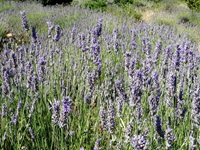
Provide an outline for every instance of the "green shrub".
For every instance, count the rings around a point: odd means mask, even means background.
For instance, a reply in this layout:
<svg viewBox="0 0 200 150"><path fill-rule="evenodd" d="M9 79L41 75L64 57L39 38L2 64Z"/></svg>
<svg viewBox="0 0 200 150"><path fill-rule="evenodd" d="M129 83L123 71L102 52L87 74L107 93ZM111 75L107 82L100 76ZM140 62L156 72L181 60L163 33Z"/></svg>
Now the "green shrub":
<svg viewBox="0 0 200 150"><path fill-rule="evenodd" d="M69 4L73 1L71 0L38 0L41 1L42 4L46 6L46 5L50 5L61 4Z"/></svg>
<svg viewBox="0 0 200 150"><path fill-rule="evenodd" d="M197 11L200 11L200 0L186 0L187 4L189 8Z"/></svg>
<svg viewBox="0 0 200 150"><path fill-rule="evenodd" d="M135 0L114 0L114 3L117 4L123 5L126 4L133 4L133 1Z"/></svg>
<svg viewBox="0 0 200 150"><path fill-rule="evenodd" d="M163 0L150 0L156 3L158 3L162 1Z"/></svg>
<svg viewBox="0 0 200 150"><path fill-rule="evenodd" d="M37 1L43 4L44 6L49 5L63 4L69 4L74 0L34 0ZM19 2L19 1L23 2L28 1L30 0L13 0Z"/></svg>
<svg viewBox="0 0 200 150"><path fill-rule="evenodd" d="M105 11L107 7L107 5L106 0L89 0L85 2L84 1L84 6L89 8L93 10L96 10L94 9Z"/></svg>

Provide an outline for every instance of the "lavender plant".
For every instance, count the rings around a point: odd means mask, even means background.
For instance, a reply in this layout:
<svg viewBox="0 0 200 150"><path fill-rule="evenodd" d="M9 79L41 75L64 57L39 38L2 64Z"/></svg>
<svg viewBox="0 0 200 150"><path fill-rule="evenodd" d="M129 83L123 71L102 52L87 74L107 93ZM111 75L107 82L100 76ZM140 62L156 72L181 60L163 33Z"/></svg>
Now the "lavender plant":
<svg viewBox="0 0 200 150"><path fill-rule="evenodd" d="M157 149L200 149L198 141L199 137L199 74L200 56L195 43L191 42L187 35L177 32L175 28L163 25L140 23L133 24L125 18L120 20L108 14L79 8L75 6L67 7L48 7L42 8L53 14L41 21L47 24L46 29L42 32L29 20L32 10L25 9L28 4L23 3L18 5L26 11L14 10L22 21L19 28L25 30L29 40L25 43L6 43L0 57L1 61L0 66L1 71L0 80L0 149L96 149ZM67 23L67 19L60 23L58 12L64 17L75 16L80 19L71 19L73 23ZM38 9L43 12L37 4L33 10ZM172 118L171 122L167 123L168 117ZM28 26L32 27L30 32ZM37 19L39 24L41 20Z"/></svg>

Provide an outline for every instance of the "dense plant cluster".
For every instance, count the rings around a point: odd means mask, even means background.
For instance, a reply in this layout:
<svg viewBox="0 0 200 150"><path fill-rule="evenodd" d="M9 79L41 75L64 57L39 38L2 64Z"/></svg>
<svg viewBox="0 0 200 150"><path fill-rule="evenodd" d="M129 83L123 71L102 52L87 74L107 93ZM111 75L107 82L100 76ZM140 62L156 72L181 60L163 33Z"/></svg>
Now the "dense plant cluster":
<svg viewBox="0 0 200 150"><path fill-rule="evenodd" d="M49 5L63 4L69 4L73 1L71 0L35 0L33 1L37 1L44 5L44 6ZM23 2L28 1L30 0L13 0L19 2L19 1Z"/></svg>
<svg viewBox="0 0 200 150"><path fill-rule="evenodd" d="M200 143L200 87L199 76L200 56L195 43L190 42L187 35L177 33L173 27L156 25L151 25L144 23L130 24L128 19L111 29L107 15L103 13L91 19L86 17L84 21L77 21L73 27L61 28L60 25L54 23L54 19L48 18L45 23L48 31L41 34L37 33L37 28L31 25L25 11L21 11L18 15L21 20L21 27L30 39L30 43L17 44L13 41L4 45L3 53L1 53L0 98L0 149L77 149L86 150L115 149L122 150L135 149L139 150L150 149L200 149ZM87 17L92 12L88 11Z"/></svg>
<svg viewBox="0 0 200 150"><path fill-rule="evenodd" d="M93 10L96 10L94 9L98 10L105 11L107 7L107 3L106 0L87 0L84 2L84 6Z"/></svg>
<svg viewBox="0 0 200 150"><path fill-rule="evenodd" d="M186 0L189 7L190 8L200 12L200 0Z"/></svg>

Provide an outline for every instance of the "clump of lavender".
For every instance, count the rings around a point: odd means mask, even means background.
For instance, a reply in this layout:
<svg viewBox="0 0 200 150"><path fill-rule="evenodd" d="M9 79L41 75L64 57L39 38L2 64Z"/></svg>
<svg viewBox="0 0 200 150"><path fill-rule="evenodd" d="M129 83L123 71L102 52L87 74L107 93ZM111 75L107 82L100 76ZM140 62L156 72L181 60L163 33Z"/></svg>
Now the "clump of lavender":
<svg viewBox="0 0 200 150"><path fill-rule="evenodd" d="M102 23L103 19L99 19L97 25L96 29L97 31L97 35L100 36L101 36L102 32Z"/></svg>
<svg viewBox="0 0 200 150"><path fill-rule="evenodd" d="M167 105L171 107L175 106L176 108L176 95L177 81L177 77L173 70L171 70L169 74L168 83L168 88L167 86L168 92L167 90L167 95L165 95L166 97L166 103L169 104Z"/></svg>
<svg viewBox="0 0 200 150"><path fill-rule="evenodd" d="M31 118L35 109L36 104L37 100L37 98L34 98L34 99L31 105L31 108L30 108L28 117Z"/></svg>
<svg viewBox="0 0 200 150"><path fill-rule="evenodd" d="M2 73L2 77L3 81L2 86L2 92L3 96L5 96L6 97L11 89L11 85L10 78L12 78L14 75L12 71L11 66L7 67L2 67L2 71L1 69ZM10 60L9 62L11 62Z"/></svg>
<svg viewBox="0 0 200 150"><path fill-rule="evenodd" d="M130 66L131 58L131 52L126 52L125 57L125 70L128 71Z"/></svg>
<svg viewBox="0 0 200 150"><path fill-rule="evenodd" d="M13 51L11 51L10 54L10 59L12 66L9 67L16 68L17 68L18 64L17 66L18 62L17 64L17 57L15 52Z"/></svg>
<svg viewBox="0 0 200 150"><path fill-rule="evenodd" d="M100 145L101 138L97 139L95 143L94 148L93 150L101 150Z"/></svg>
<svg viewBox="0 0 200 150"><path fill-rule="evenodd" d="M122 150L123 149L122 140L119 140L117 144L117 150Z"/></svg>
<svg viewBox="0 0 200 150"><path fill-rule="evenodd" d="M46 73L46 71L45 66L46 62L44 58L45 57L41 57L39 60L38 65L38 73L39 81L44 82L45 78L44 77Z"/></svg>
<svg viewBox="0 0 200 150"><path fill-rule="evenodd" d="M7 114L7 107L6 103L4 103L2 104L1 117L4 118Z"/></svg>
<svg viewBox="0 0 200 150"><path fill-rule="evenodd" d="M51 22L52 21L48 20L46 22L48 26L48 36L50 39L51 35L51 34L55 27Z"/></svg>
<svg viewBox="0 0 200 150"><path fill-rule="evenodd" d="M197 150L197 142L195 138L194 137L194 132L192 128L191 131L189 138L190 143L189 144L189 150Z"/></svg>
<svg viewBox="0 0 200 150"><path fill-rule="evenodd" d="M59 123L60 109L60 101L58 101L55 99L54 98L54 102L51 109L53 110L52 119L52 123L55 125Z"/></svg>
<svg viewBox="0 0 200 150"><path fill-rule="evenodd" d="M150 108L150 112L153 117L156 113L158 109L159 105L159 101L158 100L160 99L155 98L157 97L151 94L148 98L148 100Z"/></svg>
<svg viewBox="0 0 200 150"><path fill-rule="evenodd" d="M101 127L105 130L106 130L106 126L107 122L106 117L107 119L107 114L105 106L105 104L102 104L100 107L99 114Z"/></svg>
<svg viewBox="0 0 200 150"><path fill-rule="evenodd" d="M85 52L89 49L86 44L87 44L86 41L86 35L84 34L79 34L79 46L82 50L82 52Z"/></svg>
<svg viewBox="0 0 200 150"><path fill-rule="evenodd" d="M165 132L166 145L166 149L169 150L172 148L173 144L174 140L175 142L175 137L173 133L173 131L169 126L168 124L167 129Z"/></svg>
<svg viewBox="0 0 200 150"><path fill-rule="evenodd" d="M130 139L132 135L133 125L133 119L131 119L126 128L125 133L125 143L130 143Z"/></svg>
<svg viewBox="0 0 200 150"><path fill-rule="evenodd" d="M182 120L184 119L185 114L187 110L186 108L183 108L184 100L183 96L184 84L185 73L183 71L182 77L181 75L180 85L177 97L177 105L176 112L176 116Z"/></svg>
<svg viewBox="0 0 200 150"><path fill-rule="evenodd" d="M28 20L27 20L25 11L21 11L20 14L21 19L22 21L22 25L24 30L27 31L29 30Z"/></svg>
<svg viewBox="0 0 200 150"><path fill-rule="evenodd" d="M152 119L154 119L154 126L155 130L161 138L164 138L164 131L162 129L162 122L160 117L158 116L156 116Z"/></svg>
<svg viewBox="0 0 200 150"><path fill-rule="evenodd" d="M134 135L134 137L132 139L132 147L136 150L147 150L148 148L149 143L146 137L146 135Z"/></svg>
<svg viewBox="0 0 200 150"><path fill-rule="evenodd" d="M127 101L128 97L126 92L125 91L124 82L123 78L122 81L118 80L115 80L115 85L117 89L119 96L124 102L127 102L128 100Z"/></svg>
<svg viewBox="0 0 200 150"><path fill-rule="evenodd" d="M168 150L170 150L173 146L173 144L175 140L175 136L172 129L170 127L171 123L171 119L172 118L168 117L167 130L165 132L166 148Z"/></svg>
<svg viewBox="0 0 200 150"><path fill-rule="evenodd" d="M199 83L197 83L196 90L194 91L192 103L192 111L191 116L194 126L196 126L198 129L200 126L200 90Z"/></svg>
<svg viewBox="0 0 200 150"><path fill-rule="evenodd" d="M109 105L108 111L107 122L107 128L109 133L112 134L115 127L115 120L116 112L114 106L114 102L110 100Z"/></svg>
<svg viewBox="0 0 200 150"><path fill-rule="evenodd" d="M16 111L15 117L12 123L14 123L16 125L18 117L19 117L19 114L22 107L22 103L21 99L18 103Z"/></svg>
<svg viewBox="0 0 200 150"><path fill-rule="evenodd" d="M36 43L37 41L37 34L36 36L37 33L35 27L32 26L31 29L32 27L32 34L31 35L32 39L32 43Z"/></svg>
<svg viewBox="0 0 200 150"><path fill-rule="evenodd" d="M131 40L131 45L134 51L135 49L136 51L137 45L137 41L136 40L137 34L136 30L131 30L132 36L131 34L132 42Z"/></svg>
<svg viewBox="0 0 200 150"><path fill-rule="evenodd" d="M123 99L119 97L116 98L116 103L117 107L116 105L117 109L117 116L120 118L122 115L122 110L124 103Z"/></svg>
<svg viewBox="0 0 200 150"><path fill-rule="evenodd" d="M62 109L60 113L59 124L60 128L64 128L62 127L66 126L67 120L68 115L71 113L72 109L71 105L72 103L71 99L68 97L66 99L65 97L62 101Z"/></svg>
<svg viewBox="0 0 200 150"><path fill-rule="evenodd" d="M161 92L161 90L159 82L159 77L158 72L154 72L151 79L150 90L152 91L150 96L148 98L149 105L150 107L150 112L153 117L156 113L159 107L159 103Z"/></svg>
<svg viewBox="0 0 200 150"><path fill-rule="evenodd" d="M157 62L159 61L157 60L159 60L162 49L162 42L160 40L156 42L156 45L154 51L155 55L154 56L154 61Z"/></svg>
<svg viewBox="0 0 200 150"><path fill-rule="evenodd" d="M55 28L55 34L53 38L54 41L59 41L59 40L61 37L61 29L59 25L56 25Z"/></svg>
<svg viewBox="0 0 200 150"><path fill-rule="evenodd" d="M115 28L113 32L113 47L115 52L118 52L119 50L119 43L118 40L119 42L118 38L119 34L118 28Z"/></svg>
<svg viewBox="0 0 200 150"><path fill-rule="evenodd" d="M75 41L76 29L76 27L73 27L71 33L71 43L74 43Z"/></svg>
<svg viewBox="0 0 200 150"><path fill-rule="evenodd" d="M141 102L142 89L141 85L143 85L143 74L142 70L138 70L135 75L133 79L132 80L132 85L131 94L129 102L129 104L131 107L135 107L140 106Z"/></svg>

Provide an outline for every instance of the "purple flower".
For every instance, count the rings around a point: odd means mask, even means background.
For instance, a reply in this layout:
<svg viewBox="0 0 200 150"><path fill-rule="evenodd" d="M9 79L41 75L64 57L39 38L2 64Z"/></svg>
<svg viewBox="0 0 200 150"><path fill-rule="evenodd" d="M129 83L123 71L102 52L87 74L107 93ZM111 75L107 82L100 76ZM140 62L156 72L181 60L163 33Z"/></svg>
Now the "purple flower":
<svg viewBox="0 0 200 150"><path fill-rule="evenodd" d="M113 102L110 101L109 104L108 114L107 119L107 128L109 133L112 134L115 127L115 119L116 113Z"/></svg>
<svg viewBox="0 0 200 150"><path fill-rule="evenodd" d="M132 139L132 147L136 150L144 150L148 149L149 142L147 141L146 136L142 135L134 135L134 137Z"/></svg>
<svg viewBox="0 0 200 150"><path fill-rule="evenodd" d="M32 139L35 139L35 136L31 127L29 128L29 132L30 134Z"/></svg>
<svg viewBox="0 0 200 150"><path fill-rule="evenodd" d="M101 139L100 137L99 139L97 139L95 143L94 148L93 150L101 150L101 148L99 147Z"/></svg>
<svg viewBox="0 0 200 150"><path fill-rule="evenodd" d="M23 29L26 31L28 31L29 30L28 21L26 17L26 15L25 11L21 11L20 13L22 22Z"/></svg>
<svg viewBox="0 0 200 150"><path fill-rule="evenodd" d="M156 116L152 119L154 119L154 126L155 130L158 134L160 137L164 138L164 131L162 129L162 125L161 118L159 116Z"/></svg>
<svg viewBox="0 0 200 150"><path fill-rule="evenodd" d="M99 19L97 25L96 29L97 31L97 36L100 36L102 32L102 23L103 19Z"/></svg>
<svg viewBox="0 0 200 150"><path fill-rule="evenodd" d="M131 57L131 52L126 52L125 57L125 70L128 71L130 67Z"/></svg>
<svg viewBox="0 0 200 150"><path fill-rule="evenodd" d="M51 33L53 30L55 26L49 21L51 20L47 20L46 22L48 26L48 37L51 37Z"/></svg>
<svg viewBox="0 0 200 150"><path fill-rule="evenodd" d="M35 27L32 26L31 29L32 27L32 33L31 38L32 36L32 42L35 43L37 42L37 37L36 32L37 34Z"/></svg>
<svg viewBox="0 0 200 150"><path fill-rule="evenodd" d="M75 41L76 28L74 27L73 26L71 33L71 43L74 43Z"/></svg>
<svg viewBox="0 0 200 150"><path fill-rule="evenodd" d="M197 86L196 84L196 89L193 94L192 105L192 112L191 117L193 125L199 128L200 126L200 93L199 80L197 84L196 82Z"/></svg>
<svg viewBox="0 0 200 150"><path fill-rule="evenodd" d="M63 104L62 109L60 113L59 125L62 129L65 125L66 127L67 119L68 115L70 114L72 110L71 103L72 103L71 99L67 97L68 98L64 98L62 101L62 106Z"/></svg>
<svg viewBox="0 0 200 150"><path fill-rule="evenodd" d="M131 35L132 40L131 43L133 50L136 50L137 46L136 37L136 30L131 30L132 36Z"/></svg>
<svg viewBox="0 0 200 150"><path fill-rule="evenodd" d="M56 25L55 28L55 34L53 38L54 41L59 41L59 40L61 37L61 29L59 25Z"/></svg>
<svg viewBox="0 0 200 150"><path fill-rule="evenodd" d="M175 137L173 133L173 131L169 126L168 124L167 129L165 132L166 148L167 150L171 150L169 149L171 148L174 141L175 141Z"/></svg>
<svg viewBox="0 0 200 150"><path fill-rule="evenodd" d="M55 98L54 101L52 108L53 109L52 120L53 124L58 124L59 120L60 106L60 101L57 101Z"/></svg>
<svg viewBox="0 0 200 150"><path fill-rule="evenodd" d="M46 71L45 66L46 62L44 58L45 57L41 57L39 60L38 65L38 71L37 69L38 73L39 81L43 82L45 79L44 77L46 73L45 74Z"/></svg>
<svg viewBox="0 0 200 150"><path fill-rule="evenodd" d="M2 106L1 117L4 118L7 114L7 107L6 103L3 103Z"/></svg>
<svg viewBox="0 0 200 150"><path fill-rule="evenodd" d="M131 119L126 128L125 133L125 143L129 143L130 141L130 137L132 136L133 124L133 120Z"/></svg>
<svg viewBox="0 0 200 150"><path fill-rule="evenodd" d="M107 114L105 106L104 105L106 104L102 104L100 107L99 114L101 125L101 126L105 131L106 129L107 119L106 121Z"/></svg>
<svg viewBox="0 0 200 150"><path fill-rule="evenodd" d="M154 59L156 62L159 60L160 55L162 46L162 42L161 41L157 41L154 51L155 52Z"/></svg>

